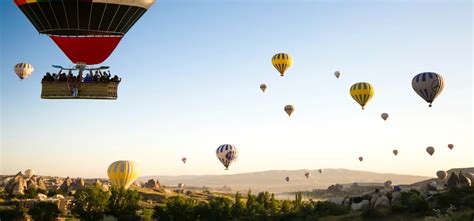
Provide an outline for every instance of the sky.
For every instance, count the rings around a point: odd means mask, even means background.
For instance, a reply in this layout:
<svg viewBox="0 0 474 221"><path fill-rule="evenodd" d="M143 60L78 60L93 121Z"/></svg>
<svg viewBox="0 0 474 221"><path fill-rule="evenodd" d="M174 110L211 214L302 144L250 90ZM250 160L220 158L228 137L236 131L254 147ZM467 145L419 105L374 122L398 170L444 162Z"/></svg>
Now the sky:
<svg viewBox="0 0 474 221"><path fill-rule="evenodd" d="M0 2L0 83L1 113L0 174L12 174L32 167L38 174L78 177L105 177L108 165L117 160L132 160L140 164L142 175L227 174L267 170L342 168L388 173L434 176L437 170L474 166L474 150L472 136L472 76L473 2L466 0L424 1L402 1L348 0L344 1L276 0L161 0L155 3L127 34L113 53L103 64L111 67L111 73L122 76L117 101L77 100L40 100L41 80L44 73L54 71L51 64L73 65L48 36L40 35L11 0ZM445 79L445 89L431 107L411 89L412 76L425 71L439 72ZM375 88L375 95L363 111L349 95L349 86L360 81L370 82ZM215 155L215 148L226 143L234 144L239 149L239 158L226 172ZM271 64L271 57L278 52L287 52L293 56L293 65L282 79ZM20 61L34 64L35 71L27 80L19 81L12 68ZM291 103L296 109L290 118L282 108ZM435 147L436 153L431 157L424 151L427 146ZM268 90L263 94L258 87L262 82L267 84ZM386 123L379 117L384 112L391 114ZM340 80L332 75L337 69L342 73ZM400 152L396 158L391 151L396 148ZM185 165L180 161L183 156L189 157ZM455 145L453 150L448 149L449 142ZM357 160L359 156L365 157L362 163Z"/></svg>

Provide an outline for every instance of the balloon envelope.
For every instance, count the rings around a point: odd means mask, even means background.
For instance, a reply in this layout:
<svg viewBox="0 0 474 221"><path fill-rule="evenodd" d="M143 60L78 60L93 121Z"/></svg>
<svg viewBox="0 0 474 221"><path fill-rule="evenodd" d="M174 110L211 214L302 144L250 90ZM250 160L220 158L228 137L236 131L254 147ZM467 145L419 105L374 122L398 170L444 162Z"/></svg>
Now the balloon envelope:
<svg viewBox="0 0 474 221"><path fill-rule="evenodd" d="M119 43L123 37L156 0L81 0L77 1L71 0L14 0L17 6L30 21L39 33L48 35L60 48L73 63L97 64L102 62L107 59Z"/></svg>
<svg viewBox="0 0 474 221"><path fill-rule="evenodd" d="M339 78L341 74L339 73L341 72L338 71L334 72L335 77L338 78Z"/></svg>
<svg viewBox="0 0 474 221"><path fill-rule="evenodd" d="M113 185L120 189L122 188L127 189L128 189L133 182L139 177L140 171L140 170L137 164L133 161L116 161L111 164L108 168L107 173L110 180L112 184Z"/></svg>
<svg viewBox="0 0 474 221"><path fill-rule="evenodd" d="M446 171L440 170L436 172L437 177L441 180L445 180L447 178L448 174Z"/></svg>
<svg viewBox="0 0 474 221"><path fill-rule="evenodd" d="M272 64L279 72L281 76L285 76L284 75L287 69L291 66L293 61L291 56L289 54L285 53L276 53L272 58Z"/></svg>
<svg viewBox="0 0 474 221"><path fill-rule="evenodd" d="M426 148L426 152L430 154L431 155L433 155L435 151L434 147L430 146Z"/></svg>
<svg viewBox="0 0 474 221"><path fill-rule="evenodd" d="M383 113L382 112L381 117L383 120L387 120L389 116L389 114L387 113Z"/></svg>
<svg viewBox="0 0 474 221"><path fill-rule="evenodd" d="M225 167L226 171L227 170L231 163L232 163L236 160L238 156L238 152L237 148L233 145L229 144L224 144L220 146L219 146L216 151L216 156Z"/></svg>
<svg viewBox="0 0 474 221"><path fill-rule="evenodd" d="M290 179L289 177L285 177L285 179L288 183Z"/></svg>
<svg viewBox="0 0 474 221"><path fill-rule="evenodd" d="M305 174L304 174L306 178L309 178L311 174L309 173L311 172L305 172Z"/></svg>
<svg viewBox="0 0 474 221"><path fill-rule="evenodd" d="M289 118L294 111L294 107L291 105L287 105L284 107L284 111L288 114Z"/></svg>
<svg viewBox="0 0 474 221"><path fill-rule="evenodd" d="M262 92L266 92L265 91L267 88L266 84L262 84L261 83L260 88L262 91Z"/></svg>
<svg viewBox="0 0 474 221"><path fill-rule="evenodd" d="M454 147L454 145L452 144L448 144L448 148L452 150Z"/></svg>
<svg viewBox="0 0 474 221"><path fill-rule="evenodd" d="M35 173L35 171L31 169L27 169L26 171L25 169L25 175L27 178L31 178Z"/></svg>
<svg viewBox="0 0 474 221"><path fill-rule="evenodd" d="M394 149L393 152L393 153L396 157L398 154L398 150Z"/></svg>
<svg viewBox="0 0 474 221"><path fill-rule="evenodd" d="M392 184L392 181L390 180L386 180L388 181L384 182L384 186L385 188L389 188Z"/></svg>
<svg viewBox="0 0 474 221"><path fill-rule="evenodd" d="M324 171L321 169L319 169L318 172L321 173Z"/></svg>
<svg viewBox="0 0 474 221"><path fill-rule="evenodd" d="M366 82L361 82L353 84L350 88L350 94L353 99L358 103L361 105L362 109L364 109L366 104L370 101L374 94L374 87L368 83Z"/></svg>
<svg viewBox="0 0 474 221"><path fill-rule="evenodd" d="M361 163L363 161L363 157L360 157L358 158Z"/></svg>
<svg viewBox="0 0 474 221"><path fill-rule="evenodd" d="M17 76L22 80L26 78L31 75L34 70L33 66L31 64L25 63L19 63L14 66L14 70Z"/></svg>
<svg viewBox="0 0 474 221"><path fill-rule="evenodd" d="M425 72L417 75L413 78L412 83L412 87L417 94L421 97L427 102L429 103L429 107L431 107L432 103L435 99L442 91L444 87L444 81L443 77L439 74L432 72Z"/></svg>
<svg viewBox="0 0 474 221"><path fill-rule="evenodd" d="M187 160L186 156L185 158L184 156L182 159L183 164L185 164Z"/></svg>

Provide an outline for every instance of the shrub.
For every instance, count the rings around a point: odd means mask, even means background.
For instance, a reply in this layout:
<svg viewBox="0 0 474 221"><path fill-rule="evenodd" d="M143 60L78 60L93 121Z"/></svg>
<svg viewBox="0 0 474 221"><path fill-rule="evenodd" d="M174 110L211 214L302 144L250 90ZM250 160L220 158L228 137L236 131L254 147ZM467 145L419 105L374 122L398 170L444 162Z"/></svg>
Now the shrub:
<svg viewBox="0 0 474 221"><path fill-rule="evenodd" d="M380 219L388 217L390 214L390 210L387 208L371 208L364 210L361 215L362 218L365 219Z"/></svg>

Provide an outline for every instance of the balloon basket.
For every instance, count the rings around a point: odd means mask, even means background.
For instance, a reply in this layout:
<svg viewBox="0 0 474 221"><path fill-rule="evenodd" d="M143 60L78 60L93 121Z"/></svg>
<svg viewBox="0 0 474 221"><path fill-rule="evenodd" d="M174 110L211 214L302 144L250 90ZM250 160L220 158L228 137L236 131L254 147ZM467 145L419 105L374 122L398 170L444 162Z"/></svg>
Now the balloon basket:
<svg viewBox="0 0 474 221"><path fill-rule="evenodd" d="M78 85L78 89L77 96L73 96L71 86L66 81L62 82L58 81L42 81L42 87L41 98L44 99L91 99L112 100L116 100L119 82L84 82Z"/></svg>

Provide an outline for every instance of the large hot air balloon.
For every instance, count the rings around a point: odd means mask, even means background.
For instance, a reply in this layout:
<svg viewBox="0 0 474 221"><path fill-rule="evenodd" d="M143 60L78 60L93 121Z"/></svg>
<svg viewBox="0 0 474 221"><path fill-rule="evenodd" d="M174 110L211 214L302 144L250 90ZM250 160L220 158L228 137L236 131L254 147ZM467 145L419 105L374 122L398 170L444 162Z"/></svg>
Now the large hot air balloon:
<svg viewBox="0 0 474 221"><path fill-rule="evenodd" d="M266 84L262 84L261 83L260 88L262 91L263 92L265 92L266 88L267 90L267 85Z"/></svg>
<svg viewBox="0 0 474 221"><path fill-rule="evenodd" d="M110 180L112 184L113 185L120 189L122 188L127 190L130 186L139 176L140 171L138 166L135 162L131 161L116 161L111 164L108 168L107 173Z"/></svg>
<svg viewBox="0 0 474 221"><path fill-rule="evenodd" d="M396 157L398 155L398 151L399 150L395 149L394 148L393 153Z"/></svg>
<svg viewBox="0 0 474 221"><path fill-rule="evenodd" d="M29 169L25 170L25 174L24 172L25 175L28 179L32 177L35 173L35 171L31 169Z"/></svg>
<svg viewBox="0 0 474 221"><path fill-rule="evenodd" d="M392 181L390 180L386 180L388 181L384 182L384 187L386 188L390 188L392 184Z"/></svg>
<svg viewBox="0 0 474 221"><path fill-rule="evenodd" d="M368 83L366 82L360 82L352 85L350 89L350 94L353 99L361 105L361 106L363 110L365 106L369 100L373 97L374 93L374 87Z"/></svg>
<svg viewBox="0 0 474 221"><path fill-rule="evenodd" d="M22 80L26 78L31 75L34 70L33 66L31 64L25 63L19 63L14 66L14 70L17 76Z"/></svg>
<svg viewBox="0 0 474 221"><path fill-rule="evenodd" d="M73 63L78 64L92 65L101 63L108 58L124 36L146 11L154 4L155 0L13 0L23 13L30 21L39 33L48 35L66 55Z"/></svg>
<svg viewBox="0 0 474 221"><path fill-rule="evenodd" d="M284 111L288 114L289 118L294 111L294 107L291 105L287 105L284 107Z"/></svg>
<svg viewBox="0 0 474 221"><path fill-rule="evenodd" d="M452 150L454 147L454 145L452 144L448 144L448 148Z"/></svg>
<svg viewBox="0 0 474 221"><path fill-rule="evenodd" d="M320 174L324 171L322 169L318 169L318 171Z"/></svg>
<svg viewBox="0 0 474 221"><path fill-rule="evenodd" d="M293 61L291 56L289 54L285 53L277 53L279 54L275 54L272 58L272 64L279 72L282 77L284 76L286 70L291 66Z"/></svg>
<svg viewBox="0 0 474 221"><path fill-rule="evenodd" d="M413 78L412 82L412 86L416 93L420 96L427 102L429 103L429 107L431 107L434 100L442 91L444 87L444 81L443 77L439 74L432 72L425 72L417 75Z"/></svg>
<svg viewBox="0 0 474 221"><path fill-rule="evenodd" d="M285 179L288 183L290 181L290 177L286 176L288 177L285 177Z"/></svg>
<svg viewBox="0 0 474 221"><path fill-rule="evenodd" d="M435 151L434 147L430 146L426 148L426 152L430 154L432 156L433 155Z"/></svg>
<svg viewBox="0 0 474 221"><path fill-rule="evenodd" d="M337 72L334 72L335 77L338 78L340 77L341 73L339 71L335 71Z"/></svg>
<svg viewBox="0 0 474 221"><path fill-rule="evenodd" d="M388 113L382 113L381 116L381 118L385 121L388 119L389 115Z"/></svg>
<svg viewBox="0 0 474 221"><path fill-rule="evenodd" d="M238 155L238 153L237 149L234 145L228 144L224 144L220 146L219 146L216 151L216 155L217 157L225 167L225 170L228 170L228 168L232 162L233 162L237 159Z"/></svg>
<svg viewBox="0 0 474 221"><path fill-rule="evenodd" d="M361 163L363 161L363 157L360 157L358 158Z"/></svg>
<svg viewBox="0 0 474 221"><path fill-rule="evenodd" d="M306 178L309 178L311 174L310 172L305 172L304 174Z"/></svg>
<svg viewBox="0 0 474 221"><path fill-rule="evenodd" d="M185 164L187 160L187 159L188 158L184 157L180 160L182 160L183 164Z"/></svg>
<svg viewBox="0 0 474 221"><path fill-rule="evenodd" d="M447 178L448 174L446 171L440 170L436 172L437 177L441 180L445 180Z"/></svg>

